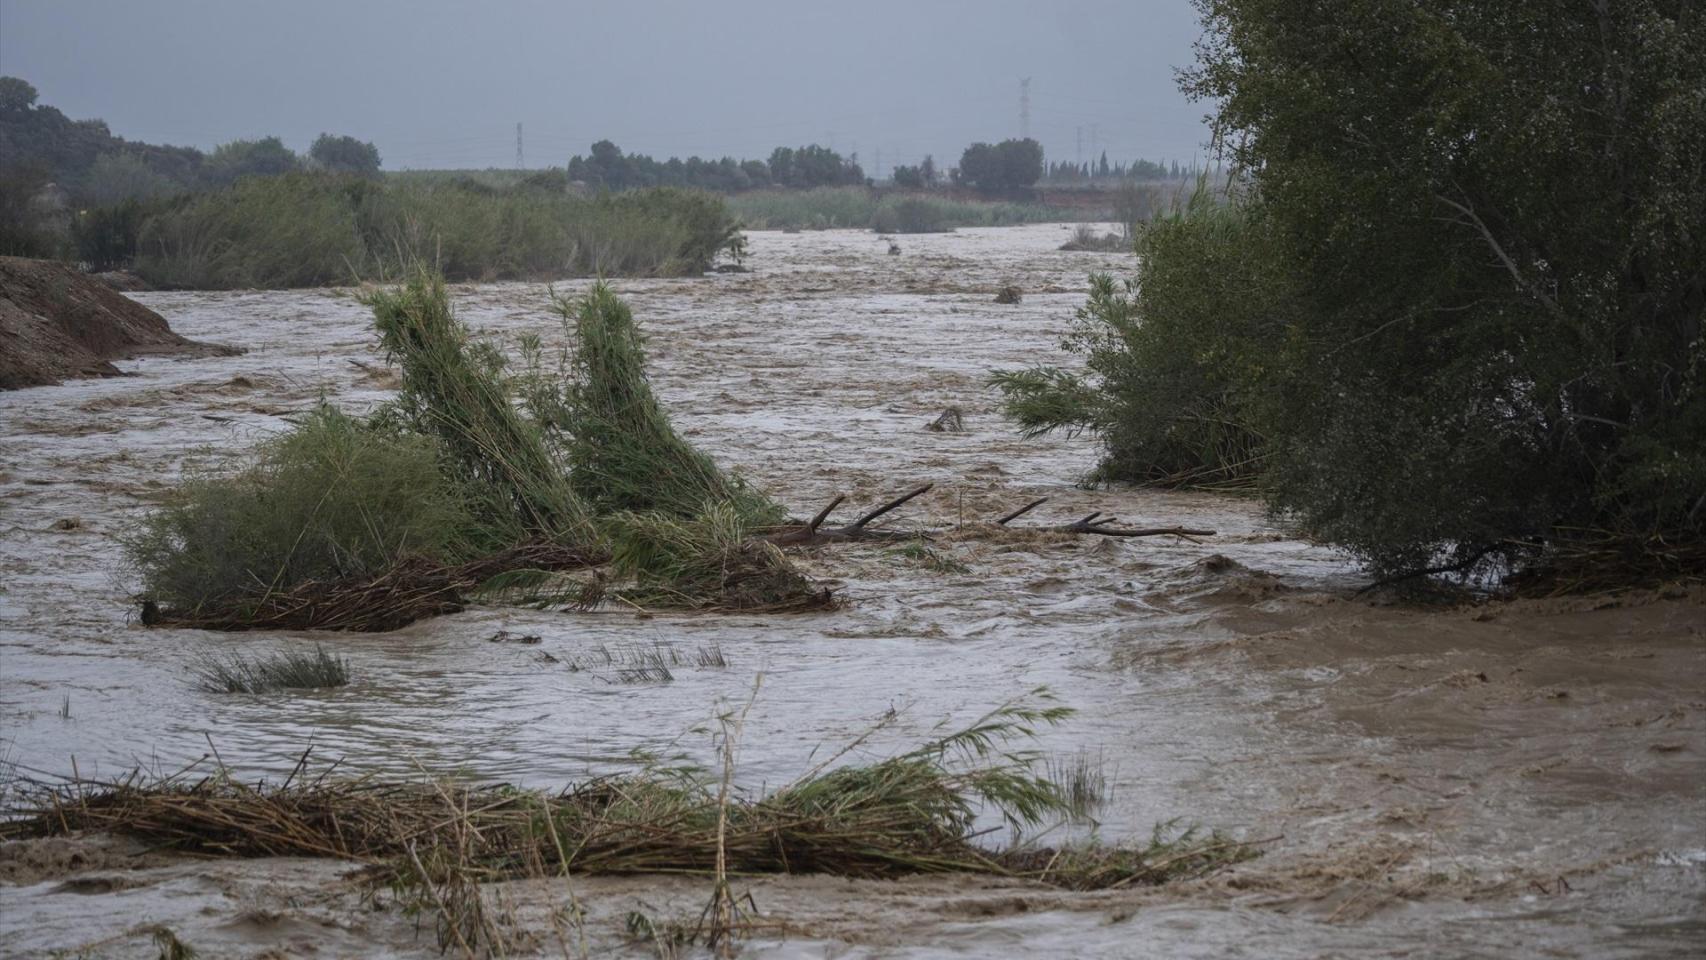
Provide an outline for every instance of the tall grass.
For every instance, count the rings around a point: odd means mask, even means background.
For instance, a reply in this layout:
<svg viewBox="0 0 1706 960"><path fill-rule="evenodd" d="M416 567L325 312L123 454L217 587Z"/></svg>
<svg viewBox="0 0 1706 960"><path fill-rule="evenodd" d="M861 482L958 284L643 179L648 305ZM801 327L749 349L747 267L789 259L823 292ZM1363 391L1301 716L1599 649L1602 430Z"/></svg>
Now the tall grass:
<svg viewBox="0 0 1706 960"><path fill-rule="evenodd" d="M960 226L997 226L1079 219L1075 211L1034 204L958 200L930 194L895 194L862 187L825 187L808 190L766 190L735 195L727 200L732 211L749 227L756 229L805 229L868 228L886 232L936 232Z"/></svg>
<svg viewBox="0 0 1706 960"><path fill-rule="evenodd" d="M391 179L302 173L243 180L229 187L181 198L150 217L139 232L136 271L156 286L209 289L306 287L400 276L416 263L432 264L449 281L549 278L592 275L671 276L702 272L738 238L738 225L720 198L701 192L663 188L589 198L526 184L498 189L467 180Z"/></svg>
<svg viewBox="0 0 1706 960"><path fill-rule="evenodd" d="M728 474L677 434L647 383L641 336L630 312L602 283L578 301L555 301L575 344L555 374L545 373L534 341L526 371L511 377L498 351L473 341L455 316L442 278L420 269L407 284L367 295L384 348L403 373L398 397L364 421L325 408L255 452L246 466L231 474L193 479L141 523L125 544L143 575L144 620L243 630L249 626L381 630L459 608L471 595L590 606L609 594L603 577L577 587L567 601L559 588L544 592L555 572L599 564L615 554L614 571L632 585L616 589L632 603L701 609L811 609L831 600L756 532L783 519L781 506Z"/></svg>

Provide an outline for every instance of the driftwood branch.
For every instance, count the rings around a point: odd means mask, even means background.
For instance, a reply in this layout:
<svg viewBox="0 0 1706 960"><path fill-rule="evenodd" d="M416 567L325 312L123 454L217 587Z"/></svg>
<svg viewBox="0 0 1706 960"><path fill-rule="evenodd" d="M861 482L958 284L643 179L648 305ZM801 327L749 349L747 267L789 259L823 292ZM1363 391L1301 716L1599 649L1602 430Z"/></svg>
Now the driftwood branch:
<svg viewBox="0 0 1706 960"><path fill-rule="evenodd" d="M859 531L863 530L870 522L896 509L911 500L933 489L934 484L924 484L862 516L849 527L844 529Z"/></svg>
<svg viewBox="0 0 1706 960"><path fill-rule="evenodd" d="M1024 515L1047 501L1048 497L1042 497L1032 501L1016 510L1009 513L995 522L999 526L1006 526L1009 522L1018 518Z"/></svg>
<svg viewBox="0 0 1706 960"><path fill-rule="evenodd" d="M802 546L828 543L861 541L892 542L941 537L950 531L933 529L905 530L875 530L870 528L871 523L932 489L934 484L925 484L885 503L843 526L825 528L823 523L834 509L844 502L846 496L838 495L806 523L770 532L763 539L778 546ZM1021 530L1130 538L1158 536L1199 537L1213 536L1217 531L1176 526L1145 528L1124 528L1116 526L1118 518L1096 511L1072 523L1048 526L1010 527L1010 523L1046 502L1048 498L1038 498L996 520L984 529Z"/></svg>

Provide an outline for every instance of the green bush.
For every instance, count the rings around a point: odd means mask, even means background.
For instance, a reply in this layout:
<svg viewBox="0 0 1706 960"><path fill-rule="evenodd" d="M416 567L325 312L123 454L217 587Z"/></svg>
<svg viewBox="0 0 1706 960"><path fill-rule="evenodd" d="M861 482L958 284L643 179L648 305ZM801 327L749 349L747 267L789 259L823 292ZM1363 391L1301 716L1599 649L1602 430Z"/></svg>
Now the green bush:
<svg viewBox="0 0 1706 960"><path fill-rule="evenodd" d="M1122 295L1100 280L1068 346L1088 356L1089 376L1045 368L1001 375L1009 410L1029 429L1095 429L1109 449L1097 476L1153 482L1244 480L1256 467L1269 505L1319 538L1348 549L1381 578L1442 571L1551 572L1576 587L1706 572L1706 230L1706 60L1706 21L1666 4L1589 6L1563 15L1541 0L1462 0L1422 6L1358 0L1304 6L1280 0L1205 0L1209 35L1187 89L1218 104L1232 159L1251 176L1248 200L1233 207L1190 208L1141 232L1138 282Z"/></svg>
<svg viewBox="0 0 1706 960"><path fill-rule="evenodd" d="M310 581L326 581L371 575L406 557L452 559L468 520L455 488L441 473L438 446L429 439L374 428L328 407L320 407L289 432L258 447L236 473L191 478L125 537L124 547L141 572L144 596L187 613L210 606L230 607Z"/></svg>
<svg viewBox="0 0 1706 960"><path fill-rule="evenodd" d="M947 211L940 205L919 197L904 197L899 199L887 198L876 210L871 221L871 229L885 233L923 233L946 232L952 229L948 224Z"/></svg>
<svg viewBox="0 0 1706 960"><path fill-rule="evenodd" d="M1654 560L1701 548L1706 532L1706 467L1700 428L1706 412L1706 95L1706 20L1682 3L1588 5L1565 12L1545 0L1461 0L1420 6L1358 0L1304 6L1278 0L1214 0L1204 5L1210 34L1190 89L1217 102L1235 161L1250 172L1308 308L1297 311L1274 366L1267 487L1272 504L1387 574L1494 558L1519 567L1585 535L1655 545Z"/></svg>
<svg viewBox="0 0 1706 960"><path fill-rule="evenodd" d="M1264 359L1283 337L1295 299L1250 208L1200 190L1186 208L1139 231L1137 280L1119 284L1104 274L1091 277L1091 298L1077 314L1064 348L1085 357L1087 375L1046 366L996 374L1005 410L1031 436L1054 430L1093 432L1102 439L1106 455L1088 479L1092 482L1124 481L1169 486L1244 486L1256 479L1265 450L1257 420Z"/></svg>

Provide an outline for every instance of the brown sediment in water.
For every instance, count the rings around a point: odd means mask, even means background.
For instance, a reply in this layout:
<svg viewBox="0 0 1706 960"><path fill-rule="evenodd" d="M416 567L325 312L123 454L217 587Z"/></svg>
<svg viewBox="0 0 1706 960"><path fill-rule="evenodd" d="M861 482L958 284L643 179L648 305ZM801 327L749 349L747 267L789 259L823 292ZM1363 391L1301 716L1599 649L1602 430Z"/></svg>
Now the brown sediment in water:
<svg viewBox="0 0 1706 960"><path fill-rule="evenodd" d="M1069 230L1029 227L909 238L906 257L888 258L867 233L755 234L750 274L617 284L647 329L654 387L684 436L804 517L839 493L867 505L935 481L894 523L950 530L1050 497L1025 523L1064 523L1100 509L1134 525L1205 526L1216 538L1097 541L1055 533L946 534L932 546L966 567L956 573L895 557L893 544L849 545L797 553L812 575L840 580L844 606L804 618L561 613L481 606L384 635L337 638L354 680L341 690L250 698L199 694L181 676L195 654L317 642L313 636L145 631L126 621L131 583L109 538L179 471L274 432L321 393L358 409L391 396L382 382L348 360L377 364L363 308L326 292L138 294L186 335L253 343L252 354L195 364L138 364L139 375L11 396L0 445L1 524L0 680L10 759L53 772L110 775L157 756L168 769L208 752L207 736L240 777L285 776L308 739L352 773L414 777L422 766L541 788L623 769L632 748L682 750L710 762L698 739L669 742L767 675L742 743L750 786L785 782L820 743L838 743L892 707L900 718L884 752L1019 689L1045 683L1081 715L1040 744L1050 752L1101 752L1112 791L1099 828L1105 838L1143 838L1154 823L1177 815L1254 839L1283 835L1261 857L1211 878L1158 889L1073 893L997 878L764 877L736 883L776 926L744 955L836 953L1129 956L1135 943L1157 955L1464 955L1691 956L1706 931L1706 602L1696 590L1418 608L1352 598L1366 580L1345 559L1277 529L1248 498L1072 486L1096 459L1090 440L1021 440L1001 419L983 378L989 368L1053 360L1089 270L1123 270L1129 256L1055 252ZM57 881L0 887L0 927L25 954L123 935L143 909L209 955L255 956L271 946L326 955L439 956L397 910L373 911L340 863L276 858L253 861L175 860L130 871L125 897L54 891ZM710 891L699 878L587 877L575 882L595 954L623 949L630 910L664 920L696 917ZM617 684L565 665L600 644L718 644L729 668L676 671L672 682ZM557 325L539 286L459 286L460 316L501 346L534 331L554 350ZM563 889L521 879L496 885L525 927L548 932ZM920 430L950 405L964 411L963 433ZM988 291L1011 281L1028 291L1021 304L995 306ZM90 950L93 956L137 956L147 936ZM484 642L500 628L542 638L536 646ZM241 376L254 390L218 389Z"/></svg>

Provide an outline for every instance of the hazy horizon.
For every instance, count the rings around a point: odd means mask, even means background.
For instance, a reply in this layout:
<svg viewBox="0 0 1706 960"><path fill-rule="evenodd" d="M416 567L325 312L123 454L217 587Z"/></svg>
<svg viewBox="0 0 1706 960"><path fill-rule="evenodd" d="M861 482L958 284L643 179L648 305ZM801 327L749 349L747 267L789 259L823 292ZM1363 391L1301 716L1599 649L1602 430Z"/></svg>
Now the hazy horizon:
<svg viewBox="0 0 1706 960"><path fill-rule="evenodd" d="M941 167L954 166L966 144L1020 135L1019 78L1030 76L1030 130L1053 161L1096 158L1105 149L1111 161L1205 157L1207 106L1188 102L1173 83L1173 69L1190 64L1200 27L1190 0L1131 2L903 4L881 0L848 13L765 0L716 9L673 1L645 10L514 2L491 12L445 2L336 4L320 0L285 5L178 0L147 4L0 0L0 72L35 84L41 100L75 119L100 119L125 139L200 147L275 134L301 152L323 131L375 142L388 169L515 166L515 125L522 122L525 167L559 166L600 138L651 156L765 158L773 148L817 142L858 156L870 176L933 153Z"/></svg>

